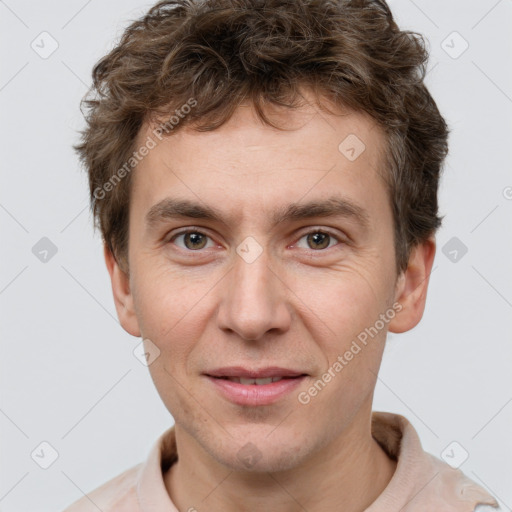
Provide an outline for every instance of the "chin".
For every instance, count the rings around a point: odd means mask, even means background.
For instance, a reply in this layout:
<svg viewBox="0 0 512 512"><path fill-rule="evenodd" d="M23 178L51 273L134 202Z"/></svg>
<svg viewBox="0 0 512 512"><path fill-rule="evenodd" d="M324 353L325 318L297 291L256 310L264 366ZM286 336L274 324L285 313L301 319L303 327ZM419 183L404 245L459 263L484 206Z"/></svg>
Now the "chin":
<svg viewBox="0 0 512 512"><path fill-rule="evenodd" d="M262 450L252 443L248 441L241 449L227 457L225 453L219 455L218 462L224 465L231 470L237 472L242 473L246 472L251 473L273 473L291 470L301 465L302 456L298 451L296 447L280 447L279 451L276 451L275 447L271 446Z"/></svg>
<svg viewBox="0 0 512 512"><path fill-rule="evenodd" d="M251 424L250 433L245 429L241 429L231 437L225 438L225 446L220 445L219 450L208 450L213 457L221 464L233 471L257 473L277 472L290 470L301 465L306 453L312 447L306 446L307 434L303 438L295 432L291 435L284 426L278 435L275 426L271 428L267 425L256 428ZM234 429L227 429L230 433Z"/></svg>

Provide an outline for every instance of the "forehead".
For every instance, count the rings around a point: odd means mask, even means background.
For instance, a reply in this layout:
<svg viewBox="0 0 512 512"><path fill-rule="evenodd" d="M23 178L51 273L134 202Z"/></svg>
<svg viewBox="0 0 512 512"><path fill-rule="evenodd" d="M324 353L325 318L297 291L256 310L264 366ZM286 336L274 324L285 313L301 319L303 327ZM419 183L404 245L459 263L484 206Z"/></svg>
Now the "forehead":
<svg viewBox="0 0 512 512"><path fill-rule="evenodd" d="M286 130L278 130L261 122L251 106L240 106L226 123L213 131L199 132L187 125L161 140L155 135L155 125L145 124L138 137L138 143L143 144L149 137L156 145L139 163L134 173L132 187L132 207L140 213L146 214L167 199L172 198L202 204L217 212L223 211L226 219L234 222L267 212L268 218L277 219L292 203L309 202L336 197L333 193L338 192L338 197L352 200L352 204L366 211L371 204L378 205L387 199L383 178L385 138L379 126L366 114L346 111L334 116L311 106L297 110L283 109L272 113L272 121Z"/></svg>

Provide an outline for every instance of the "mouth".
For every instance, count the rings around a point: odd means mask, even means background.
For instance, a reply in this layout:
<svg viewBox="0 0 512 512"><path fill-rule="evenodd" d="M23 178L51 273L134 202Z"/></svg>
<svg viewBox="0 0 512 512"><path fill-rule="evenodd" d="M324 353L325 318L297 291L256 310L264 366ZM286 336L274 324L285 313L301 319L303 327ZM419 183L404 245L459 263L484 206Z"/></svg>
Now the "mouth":
<svg viewBox="0 0 512 512"><path fill-rule="evenodd" d="M213 385L215 390L224 398L238 405L250 406L269 405L283 398L296 388L309 375L304 372L285 368L273 367L258 369L249 369L241 367L228 367L209 371L204 374Z"/></svg>
<svg viewBox="0 0 512 512"><path fill-rule="evenodd" d="M236 382L245 385L258 385L258 386L270 384L274 382L278 382L284 379L294 379L300 376L294 377L287 377L275 376L277 377L259 378L253 378L231 377L213 377L216 378L232 381L230 382Z"/></svg>

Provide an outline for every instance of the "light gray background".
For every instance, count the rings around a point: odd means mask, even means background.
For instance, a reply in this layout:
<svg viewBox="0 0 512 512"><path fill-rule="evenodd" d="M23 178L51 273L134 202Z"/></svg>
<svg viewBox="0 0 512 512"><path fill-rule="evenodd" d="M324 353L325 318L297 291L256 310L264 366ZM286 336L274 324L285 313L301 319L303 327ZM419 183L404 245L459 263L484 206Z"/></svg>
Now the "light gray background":
<svg viewBox="0 0 512 512"><path fill-rule="evenodd" d="M129 21L138 17L153 3L137 1L68 0L37 2L10 0L0 2L1 69L0 82L2 184L0 194L1 250L0 282L2 398L0 411L1 455L0 510L4 512L57 511L144 458L157 437L173 422L155 391L147 369L131 353L140 340L131 337L118 325L98 233L93 235L88 207L86 179L71 148L83 123L78 104L88 87L93 64L108 51ZM440 190L441 213L447 215L438 236L438 247L424 320L409 333L389 337L373 408L405 414L417 429L426 450L438 455L455 440L470 454L460 469L497 496L504 510L512 510L512 353L511 334L512 300L512 187L511 161L512 121L512 1L395 0L390 5L401 27L424 33L431 44L431 58L428 85L451 129L451 148ZM43 440L51 444L60 456L47 470L41 468L30 456ZM57 246L58 253L43 264L31 251L40 238L47 237ZM33 40L42 47L40 32L47 31L60 46L45 60L30 47ZM442 248L455 236L469 249L456 263L443 254ZM456 59L444 52L458 53L465 43L451 32L458 31L470 47ZM44 458L51 452L43 447Z"/></svg>

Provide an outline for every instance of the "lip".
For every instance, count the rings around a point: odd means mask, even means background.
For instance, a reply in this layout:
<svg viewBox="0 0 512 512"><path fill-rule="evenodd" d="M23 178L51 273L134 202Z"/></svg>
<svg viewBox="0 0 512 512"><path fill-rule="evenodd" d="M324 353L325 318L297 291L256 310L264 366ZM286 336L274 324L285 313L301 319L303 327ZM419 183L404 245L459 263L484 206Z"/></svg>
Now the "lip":
<svg viewBox="0 0 512 512"><path fill-rule="evenodd" d="M214 371L209 371L205 376L208 380L221 395L232 403L243 406L257 406L270 405L277 402L287 396L301 384L306 379L307 375L303 372L282 368L274 367L257 370L251 370L240 367L231 367L227 368L221 368ZM251 384L243 384L235 382L222 378L223 377L260 378L277 377L286 377L279 381L261 385Z"/></svg>
<svg viewBox="0 0 512 512"><path fill-rule="evenodd" d="M273 366L259 369L250 369L239 366L233 366L231 367L226 367L210 370L204 373L208 376L215 377L230 377L253 378L284 377L298 377L307 373L299 370L294 370L286 368Z"/></svg>

